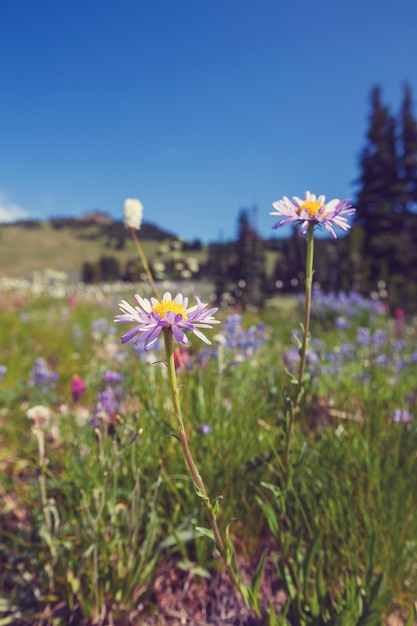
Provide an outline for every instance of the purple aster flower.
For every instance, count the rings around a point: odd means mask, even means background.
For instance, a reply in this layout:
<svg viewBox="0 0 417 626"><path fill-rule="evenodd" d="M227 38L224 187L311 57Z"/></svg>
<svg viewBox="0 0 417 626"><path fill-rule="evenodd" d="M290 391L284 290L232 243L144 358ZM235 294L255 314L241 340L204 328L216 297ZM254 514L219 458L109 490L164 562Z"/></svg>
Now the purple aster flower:
<svg viewBox="0 0 417 626"><path fill-rule="evenodd" d="M211 427L207 424L206 423L201 426L200 430L203 435L207 435L210 434L211 430Z"/></svg>
<svg viewBox="0 0 417 626"><path fill-rule="evenodd" d="M351 204L349 200L344 200L334 199L325 204L325 195L317 196L307 191L304 200L294 196L292 200L285 196L273 204L275 211L269 214L274 215L284 218L274 225L272 229L276 229L290 223L302 223L301 231L304 236L308 229L309 224L312 223L322 226L329 232L332 237L336 239L337 237L333 227L337 227L344 231L349 230L350 226L346 216L354 214L356 210Z"/></svg>
<svg viewBox="0 0 417 626"><path fill-rule="evenodd" d="M114 317L114 322L121 323L137 323L134 327L121 336L122 343L128 342L141 333L139 338L134 343L144 340L144 348L147 352L157 340L162 330L170 329L176 340L184 346L189 342L184 331L191 331L206 344L212 344L198 328L212 328L212 324L221 323L213 318L213 314L217 312L217 308L206 309L207 305L202 303L196 295L197 304L188 308L188 298L179 293L173 300L170 293L166 292L161 301L153 297L149 300L136 294L135 298L139 306L133 307L125 301L119 302L119 307L124 314Z"/></svg>

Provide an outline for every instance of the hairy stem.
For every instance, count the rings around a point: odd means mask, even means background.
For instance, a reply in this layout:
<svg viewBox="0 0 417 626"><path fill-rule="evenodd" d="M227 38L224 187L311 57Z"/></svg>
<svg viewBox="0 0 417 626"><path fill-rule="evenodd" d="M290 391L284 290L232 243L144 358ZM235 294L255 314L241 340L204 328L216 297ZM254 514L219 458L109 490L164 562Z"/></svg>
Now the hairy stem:
<svg viewBox="0 0 417 626"><path fill-rule="evenodd" d="M287 490L290 483L290 460L291 442L296 412L297 412L303 391L303 383L306 359L307 348L309 339L309 332L311 308L312 292L313 267L314 247L314 222L310 222L307 233L307 253L306 270L305 301L303 334L300 352L300 360L297 381L297 390L294 402L291 406L285 448L285 464L287 476L286 479Z"/></svg>
<svg viewBox="0 0 417 626"><path fill-rule="evenodd" d="M163 332L164 338L166 356L169 382L173 405L182 449L187 467L193 479L195 485L206 508L211 528L213 532L216 544L225 564L227 572L231 580L239 590L240 587L239 582L234 571L228 562L227 553L224 542L217 524L213 504L210 499L207 490L192 456L185 431L180 402L179 397L179 390L177 382L174 359L173 338L171 328L167 327Z"/></svg>

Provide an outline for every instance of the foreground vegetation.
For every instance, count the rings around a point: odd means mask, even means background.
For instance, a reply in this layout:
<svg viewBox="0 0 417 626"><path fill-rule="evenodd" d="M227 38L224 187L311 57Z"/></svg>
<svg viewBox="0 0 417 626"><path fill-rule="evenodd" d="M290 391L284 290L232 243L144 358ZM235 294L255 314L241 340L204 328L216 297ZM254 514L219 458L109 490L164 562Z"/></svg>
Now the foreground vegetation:
<svg viewBox="0 0 417 626"><path fill-rule="evenodd" d="M210 333L212 347L195 342L179 354L177 375L181 386L181 402L190 445L211 494L222 496L218 522L223 530L227 528L241 558L256 568L263 547L288 600L281 614L275 612L273 598L260 606L259 624L383 624L396 609L408 616L417 592L417 520L414 507L417 488L416 374L417 362L417 320L388 319L382 303L355 296L331 297L316 293L312 313L312 340L306 361L310 382L294 425L292 459L294 470L291 488L286 490L283 436L289 371L296 369L299 357L295 340L303 314L297 299L279 298L260 315L221 310L222 325ZM173 420L162 349L146 354L130 344L121 347L114 319L121 286L69 295L60 292L56 298L8 290L1 295L0 385L0 538L0 624L141 624L152 610L152 589L158 567L163 562L207 578L218 565L218 556L206 534L204 513L185 468ZM129 293L150 291L138 285Z"/></svg>

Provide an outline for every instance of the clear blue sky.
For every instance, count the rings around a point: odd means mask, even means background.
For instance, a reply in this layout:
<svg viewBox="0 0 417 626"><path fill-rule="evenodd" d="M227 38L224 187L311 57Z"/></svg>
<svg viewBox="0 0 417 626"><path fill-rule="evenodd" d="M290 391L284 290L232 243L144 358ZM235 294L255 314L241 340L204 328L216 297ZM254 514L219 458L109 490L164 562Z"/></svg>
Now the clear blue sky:
<svg viewBox="0 0 417 626"><path fill-rule="evenodd" d="M263 236L271 236L274 218L269 216L272 202L284 195L302 195L306 189L329 197L354 198L358 156L365 139L371 86L381 83L385 102L396 113L401 102L403 81L409 81L417 101L417 0L291 0L0 0L0 220L27 216L41 219L59 215L77 216L98 208L121 220L125 197L142 199L145 219L188 239L199 238L205 241L236 237L237 217L240 208L258 206L258 226Z"/></svg>

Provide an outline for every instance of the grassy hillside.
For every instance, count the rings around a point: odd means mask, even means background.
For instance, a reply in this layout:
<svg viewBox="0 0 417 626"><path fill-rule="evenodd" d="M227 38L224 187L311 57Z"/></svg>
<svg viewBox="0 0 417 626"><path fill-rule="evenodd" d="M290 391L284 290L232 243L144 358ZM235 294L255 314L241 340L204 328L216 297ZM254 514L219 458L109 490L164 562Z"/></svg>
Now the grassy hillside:
<svg viewBox="0 0 417 626"><path fill-rule="evenodd" d="M40 222L37 228L26 228L18 224L14 225L0 226L0 276L19 277L30 278L34 272L43 270L47 268L67 272L70 278L74 280L79 278L82 265L84 261L95 262L103 255L116 257L123 267L127 260L137 257L137 252L130 237L126 237L125 246L120 250L116 248L115 241L111 241L101 233L98 226L90 226L82 229L64 228L57 230L48 222ZM141 244L149 261L154 257L162 241L141 239ZM201 252L192 254L201 258Z"/></svg>

